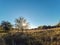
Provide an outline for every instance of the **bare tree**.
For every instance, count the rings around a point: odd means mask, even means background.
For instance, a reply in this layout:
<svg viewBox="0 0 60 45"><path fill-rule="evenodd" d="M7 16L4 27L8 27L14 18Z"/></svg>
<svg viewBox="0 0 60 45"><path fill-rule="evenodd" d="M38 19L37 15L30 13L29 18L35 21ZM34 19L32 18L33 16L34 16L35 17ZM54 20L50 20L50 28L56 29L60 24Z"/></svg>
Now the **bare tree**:
<svg viewBox="0 0 60 45"><path fill-rule="evenodd" d="M16 28L18 28L18 30L22 30L22 33L24 29L28 29L29 24L28 23L24 17L19 17L19 18L15 20L16 24Z"/></svg>

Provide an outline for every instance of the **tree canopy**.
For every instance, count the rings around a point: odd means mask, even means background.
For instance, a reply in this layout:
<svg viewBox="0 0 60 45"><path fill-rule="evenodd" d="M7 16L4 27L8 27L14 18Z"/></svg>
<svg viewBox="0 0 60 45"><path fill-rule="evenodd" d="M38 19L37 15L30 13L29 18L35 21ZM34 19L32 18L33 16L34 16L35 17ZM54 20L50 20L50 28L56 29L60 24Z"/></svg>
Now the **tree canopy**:
<svg viewBox="0 0 60 45"><path fill-rule="evenodd" d="M11 29L12 28L12 24L10 22L6 21L2 21L1 24L1 25L4 31L5 30L6 31Z"/></svg>

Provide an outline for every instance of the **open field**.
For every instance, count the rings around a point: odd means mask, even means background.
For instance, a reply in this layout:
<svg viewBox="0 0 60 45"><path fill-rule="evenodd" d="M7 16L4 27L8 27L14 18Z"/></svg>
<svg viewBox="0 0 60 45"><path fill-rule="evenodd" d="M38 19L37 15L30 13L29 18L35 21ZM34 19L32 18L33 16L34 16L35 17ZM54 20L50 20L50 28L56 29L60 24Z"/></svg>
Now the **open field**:
<svg viewBox="0 0 60 45"><path fill-rule="evenodd" d="M17 45L60 45L60 28L54 28L52 29L37 30L24 30L24 32L19 31L19 33L17 29L17 31L15 30L7 32L3 32L3 30L0 34L0 38L2 38L0 40L3 39L5 40L3 41L2 42L6 41L5 42L5 44L8 45L14 45L12 44ZM8 40L8 41L7 42L7 40ZM13 41L13 42L12 43L12 41ZM3 45L4 45L4 44L3 43Z"/></svg>

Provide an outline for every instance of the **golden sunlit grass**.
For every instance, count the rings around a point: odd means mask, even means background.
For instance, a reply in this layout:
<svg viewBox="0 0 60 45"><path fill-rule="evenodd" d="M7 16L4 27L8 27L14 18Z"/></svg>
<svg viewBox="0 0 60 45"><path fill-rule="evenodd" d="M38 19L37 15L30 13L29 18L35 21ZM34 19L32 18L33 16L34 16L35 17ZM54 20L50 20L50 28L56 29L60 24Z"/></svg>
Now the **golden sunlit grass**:
<svg viewBox="0 0 60 45"><path fill-rule="evenodd" d="M59 42L60 42L59 38L60 39L60 28L52 28L52 29L40 29L40 30L32 30L32 29L31 30L30 29L29 30L24 30L23 33L25 36L27 36L27 40L30 40L34 44L33 42L39 43L38 42L42 43L43 45L48 45L51 44L51 45L56 45L57 43L60 44ZM0 33L0 36L1 38L3 37L3 38L6 37L8 35L9 36L9 35L12 35L13 36L13 35L17 35L17 33L22 33L22 31L21 30L19 31L19 30L10 30L9 32L4 32L3 30L2 33ZM20 37L21 38L21 34L19 34L19 36L18 37L15 36L16 38L19 38ZM29 37L31 37L31 39ZM52 40L51 38L53 38ZM34 41L34 40L36 40ZM37 42L37 41L39 41ZM56 42L58 42L56 43ZM11 37L10 38L11 38ZM33 42L32 41L33 41ZM29 42L28 42L29 43Z"/></svg>
<svg viewBox="0 0 60 45"><path fill-rule="evenodd" d="M28 29L30 30L24 30L23 32L26 33L30 34L35 33L42 33L40 32L44 33L44 32L48 33L52 33L53 30L53 34L51 35L55 34L59 34L60 32L60 28L53 28L51 29L46 29L34 30L30 29L32 30ZM20 29L20 31L18 30L10 30L9 32L5 32L1 30L0 31L0 36L6 34L6 33L10 33L14 34L18 32L22 32Z"/></svg>

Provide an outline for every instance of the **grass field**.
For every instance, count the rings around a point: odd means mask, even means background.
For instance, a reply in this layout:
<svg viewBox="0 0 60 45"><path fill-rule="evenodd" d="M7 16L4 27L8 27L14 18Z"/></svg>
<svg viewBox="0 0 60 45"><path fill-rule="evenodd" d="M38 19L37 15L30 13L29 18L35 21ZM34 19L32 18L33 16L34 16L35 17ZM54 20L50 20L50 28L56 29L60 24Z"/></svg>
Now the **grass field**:
<svg viewBox="0 0 60 45"><path fill-rule="evenodd" d="M52 28L54 29L49 29L35 30L24 30L23 34L22 32L17 30L13 30L8 32L1 31L0 36L0 38L6 39L5 40L6 45L14 45L12 44L16 45L60 45L60 28ZM12 42L12 40L14 40L13 43ZM8 40L8 41L7 42L7 40Z"/></svg>

